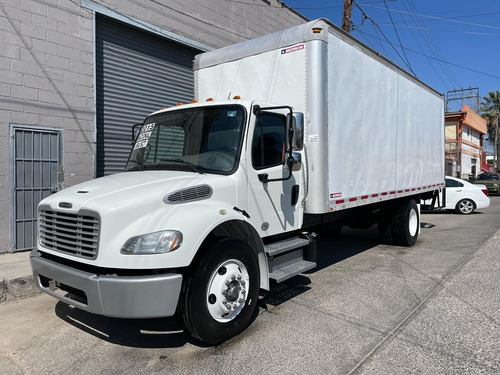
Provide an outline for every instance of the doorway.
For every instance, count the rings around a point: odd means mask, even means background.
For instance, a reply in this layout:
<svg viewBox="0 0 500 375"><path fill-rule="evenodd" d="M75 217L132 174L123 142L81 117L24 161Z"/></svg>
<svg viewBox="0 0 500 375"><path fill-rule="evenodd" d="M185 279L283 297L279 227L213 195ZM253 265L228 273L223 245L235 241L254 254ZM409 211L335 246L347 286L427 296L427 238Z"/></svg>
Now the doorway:
<svg viewBox="0 0 500 375"><path fill-rule="evenodd" d="M36 245L37 215L37 206L40 201L51 194L53 190L57 188L58 180L57 176L58 167L61 163L61 130L36 127L29 127L17 125L11 125L11 205L12 209L11 234L11 248L13 252L33 249Z"/></svg>

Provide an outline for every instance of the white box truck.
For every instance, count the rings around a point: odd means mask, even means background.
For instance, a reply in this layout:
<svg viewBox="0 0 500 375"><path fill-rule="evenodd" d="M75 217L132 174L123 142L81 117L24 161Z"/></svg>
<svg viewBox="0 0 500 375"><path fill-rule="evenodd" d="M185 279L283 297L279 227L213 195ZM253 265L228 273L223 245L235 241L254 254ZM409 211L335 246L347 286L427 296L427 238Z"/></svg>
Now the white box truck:
<svg viewBox="0 0 500 375"><path fill-rule="evenodd" d="M187 330L195 337L209 344L218 344L240 333L249 325L256 310L260 290L269 290L272 280L278 283L315 267L314 229L326 228L333 233L343 226L366 227L376 223L387 242L411 247L419 233L419 200L434 196L444 185L444 107L441 95L328 22L316 19L303 25L197 56L194 65L196 96L200 102L160 110L147 117L137 135L125 171L67 188L41 201L38 211L38 242L30 257L36 283L44 292L88 312L119 318L169 317L178 312Z"/></svg>

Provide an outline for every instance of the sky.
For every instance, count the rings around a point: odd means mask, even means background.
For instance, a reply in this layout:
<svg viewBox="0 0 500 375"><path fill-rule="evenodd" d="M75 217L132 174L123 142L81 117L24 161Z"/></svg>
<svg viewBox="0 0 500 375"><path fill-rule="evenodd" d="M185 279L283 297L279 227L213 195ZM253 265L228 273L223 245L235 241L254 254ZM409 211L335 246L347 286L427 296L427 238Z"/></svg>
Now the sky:
<svg viewBox="0 0 500 375"><path fill-rule="evenodd" d="M479 93L479 101L491 91L500 90L500 0L354 0L352 15L353 28L351 35L414 75L419 79L445 95L450 91L464 89L473 89L463 92L466 96L473 96ZM341 27L344 0L285 0L286 4L310 19L326 18L336 25ZM450 100L448 110L459 110L463 100ZM462 93L449 93L448 98L460 98ZM465 104L474 105L478 100L466 99Z"/></svg>

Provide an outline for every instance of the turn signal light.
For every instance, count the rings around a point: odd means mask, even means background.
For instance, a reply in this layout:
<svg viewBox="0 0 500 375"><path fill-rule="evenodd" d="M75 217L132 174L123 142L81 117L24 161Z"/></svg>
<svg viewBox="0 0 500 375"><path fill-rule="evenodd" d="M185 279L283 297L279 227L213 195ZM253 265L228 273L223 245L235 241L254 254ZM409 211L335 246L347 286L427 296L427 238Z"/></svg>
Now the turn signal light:
<svg viewBox="0 0 500 375"><path fill-rule="evenodd" d="M214 101L214 99L210 97L211 98L207 98L206 101L209 102Z"/></svg>

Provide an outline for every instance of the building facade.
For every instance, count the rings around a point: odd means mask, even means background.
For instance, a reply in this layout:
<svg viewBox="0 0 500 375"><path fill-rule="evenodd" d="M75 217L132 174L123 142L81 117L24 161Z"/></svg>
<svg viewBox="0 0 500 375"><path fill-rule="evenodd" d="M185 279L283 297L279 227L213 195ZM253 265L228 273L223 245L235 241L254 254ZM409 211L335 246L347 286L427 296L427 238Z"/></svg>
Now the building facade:
<svg viewBox="0 0 500 375"><path fill-rule="evenodd" d="M464 105L459 112L445 113L445 143L446 175L464 178L476 177L481 172L481 168L484 164L483 139L487 129L486 120L466 105Z"/></svg>
<svg viewBox="0 0 500 375"><path fill-rule="evenodd" d="M161 107L188 101L194 98L192 62L196 54L297 25L307 21L304 17L278 0L249 0L245 1L215 0L156 1L152 0L5 0L0 6L0 209L5 214L0 217L0 252L28 250L35 246L36 208L39 201L55 191L93 178L118 172L123 169L131 145L133 124L142 122L147 114Z"/></svg>

